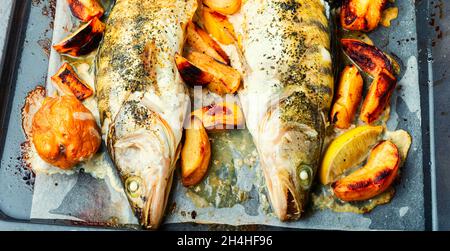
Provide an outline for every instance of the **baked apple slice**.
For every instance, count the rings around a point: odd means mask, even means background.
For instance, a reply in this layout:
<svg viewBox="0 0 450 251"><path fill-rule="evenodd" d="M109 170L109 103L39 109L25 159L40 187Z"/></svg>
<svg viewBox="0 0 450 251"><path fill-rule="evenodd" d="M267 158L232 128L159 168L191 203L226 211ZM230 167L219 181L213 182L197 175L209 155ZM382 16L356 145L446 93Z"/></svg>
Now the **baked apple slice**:
<svg viewBox="0 0 450 251"><path fill-rule="evenodd" d="M383 68L392 73L394 72L392 63L388 56L378 48L374 46L357 39L345 38L341 39L341 43L343 50L348 57L360 68L374 78Z"/></svg>
<svg viewBox="0 0 450 251"><path fill-rule="evenodd" d="M239 72L231 67L222 63L207 55L199 52L191 51L186 55L186 59L190 61L194 65L203 71L208 73L215 77L213 79L208 85L208 89L220 95L228 93L229 94L235 93L238 89L240 85L241 81L241 76Z"/></svg>
<svg viewBox="0 0 450 251"><path fill-rule="evenodd" d="M175 60L177 68L181 76L185 83L192 85L208 85L212 80L213 82L214 77L213 75L207 72L202 70L190 62L185 58L176 53L175 56Z"/></svg>
<svg viewBox="0 0 450 251"><path fill-rule="evenodd" d="M360 114L360 119L366 123L370 124L377 120L390 102L390 98L395 88L396 84L396 79L388 70L383 69L376 77L373 81L370 86L367 94L363 102Z"/></svg>
<svg viewBox="0 0 450 251"><path fill-rule="evenodd" d="M96 16L93 19L79 27L76 31L64 39L60 42L54 45L53 47L58 53L63 54L69 55L75 57L86 55L88 54L97 48L102 38L105 28L105 24L100 21Z"/></svg>
<svg viewBox="0 0 450 251"><path fill-rule="evenodd" d="M67 63L64 63L55 75L51 77L52 82L56 85L57 89L62 93L66 95L74 95L78 100L82 101L89 97L93 95L93 92L78 76L71 65Z"/></svg>
<svg viewBox="0 0 450 251"><path fill-rule="evenodd" d="M244 125L244 118L243 114L239 105L233 102L223 102L204 107L194 111L192 114L203 122L203 126L208 130L217 129L230 129L239 128Z"/></svg>
<svg viewBox="0 0 450 251"><path fill-rule="evenodd" d="M235 44L236 38L233 26L229 21L227 17L207 7L203 7L203 23L206 30L211 35L222 44L226 45Z"/></svg>
<svg viewBox="0 0 450 251"><path fill-rule="evenodd" d="M98 1L99 0L67 0L68 3L70 8L73 15L79 19L84 22L86 22L90 20L95 17L99 18L103 15L104 11L103 7L102 7Z"/></svg>
<svg viewBox="0 0 450 251"><path fill-rule="evenodd" d="M400 157L398 149L395 144L389 141L382 141L373 148L366 164L356 171L332 184L332 187L335 195L343 201L358 201L370 199L386 190L391 185L398 173L400 162Z"/></svg>
<svg viewBox="0 0 450 251"><path fill-rule="evenodd" d="M341 9L340 16L341 20L341 24L344 29L358 31L371 31L378 27L382 16L382 13L387 2L387 0L344 0Z"/></svg>
<svg viewBox="0 0 450 251"><path fill-rule="evenodd" d="M208 33L207 33L194 23L190 22L187 27L187 45L191 48L196 51L201 52L221 62L230 65L230 60L228 56L222 49L219 44L210 37Z"/></svg>
<svg viewBox="0 0 450 251"><path fill-rule="evenodd" d="M353 122L355 115L357 109L360 104L363 86L363 80L359 71L354 65L346 66L341 74L341 76L338 88L337 96L332 108L331 115L331 119L334 124L337 128L345 129L349 128L350 124Z"/></svg>
<svg viewBox="0 0 450 251"><path fill-rule="evenodd" d="M185 139L183 147L181 153L181 166L182 182L184 186L192 186L197 184L203 179L207 172L209 164L211 153L211 149L209 139L205 129L202 123L199 119L192 115L190 127L185 130Z"/></svg>
<svg viewBox="0 0 450 251"><path fill-rule="evenodd" d="M235 13L240 9L242 0L203 0L203 3L211 9L224 15L231 15Z"/></svg>

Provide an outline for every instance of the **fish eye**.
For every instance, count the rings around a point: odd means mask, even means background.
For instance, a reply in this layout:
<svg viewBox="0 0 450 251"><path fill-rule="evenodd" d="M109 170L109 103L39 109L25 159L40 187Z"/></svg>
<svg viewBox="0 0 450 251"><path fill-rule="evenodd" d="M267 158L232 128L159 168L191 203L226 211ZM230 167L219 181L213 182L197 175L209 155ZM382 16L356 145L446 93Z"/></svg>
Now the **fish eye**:
<svg viewBox="0 0 450 251"><path fill-rule="evenodd" d="M298 176L299 174L300 185L305 189L309 189L312 183L313 177L313 171L310 165L302 164L303 165L300 165Z"/></svg>
<svg viewBox="0 0 450 251"><path fill-rule="evenodd" d="M142 179L137 176L130 176L132 177L127 178L125 182L125 186L127 194L134 198L138 197L140 195L142 188L141 190L142 184Z"/></svg>

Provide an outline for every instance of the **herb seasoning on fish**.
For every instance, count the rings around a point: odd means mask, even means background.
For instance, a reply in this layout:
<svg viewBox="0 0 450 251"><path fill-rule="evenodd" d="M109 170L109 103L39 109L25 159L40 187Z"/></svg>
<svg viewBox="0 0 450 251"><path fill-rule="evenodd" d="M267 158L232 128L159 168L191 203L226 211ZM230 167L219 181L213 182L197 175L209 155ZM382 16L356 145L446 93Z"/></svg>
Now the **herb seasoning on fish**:
<svg viewBox="0 0 450 251"><path fill-rule="evenodd" d="M333 82L331 57L329 52L330 46L329 28L322 0L278 0L270 1L248 0L243 5L241 11L243 16L242 35L242 45L244 57L248 66L244 74L244 87L239 93L249 130L257 147L273 211L282 220L298 219L304 210L310 188L318 166L325 133L326 119L333 95Z"/></svg>
<svg viewBox="0 0 450 251"><path fill-rule="evenodd" d="M97 99L101 117L103 135L107 136L108 150L121 176L130 205L142 225L147 228L157 228L163 216L171 186L173 173L179 154L178 148L182 133L182 126L189 103L188 95L174 63L174 54L180 52L183 46L185 25L192 19L197 7L197 0L117 0L109 16L103 42L98 52L96 74Z"/></svg>

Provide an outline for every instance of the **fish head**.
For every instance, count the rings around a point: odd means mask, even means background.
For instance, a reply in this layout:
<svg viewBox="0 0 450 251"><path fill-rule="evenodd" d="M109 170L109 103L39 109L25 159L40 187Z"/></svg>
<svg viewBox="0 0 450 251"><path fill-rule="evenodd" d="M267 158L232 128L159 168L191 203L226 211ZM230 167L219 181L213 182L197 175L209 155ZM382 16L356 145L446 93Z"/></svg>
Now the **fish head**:
<svg viewBox="0 0 450 251"><path fill-rule="evenodd" d="M175 166L177 151L175 148L173 133L167 123L157 113L153 111L140 100L135 98L131 98L124 102L109 129L107 141L108 150L117 168L123 183L125 192L130 203L132 209L142 226L146 228L157 228L162 220L172 182L173 173Z"/></svg>
<svg viewBox="0 0 450 251"><path fill-rule="evenodd" d="M324 121L314 102L302 91L294 91L284 95L279 99L276 105L272 105L259 126L258 133L258 139L256 143L260 158L260 163L264 174L272 208L277 217L282 220L294 220L299 218L304 210L319 162L324 133Z"/></svg>

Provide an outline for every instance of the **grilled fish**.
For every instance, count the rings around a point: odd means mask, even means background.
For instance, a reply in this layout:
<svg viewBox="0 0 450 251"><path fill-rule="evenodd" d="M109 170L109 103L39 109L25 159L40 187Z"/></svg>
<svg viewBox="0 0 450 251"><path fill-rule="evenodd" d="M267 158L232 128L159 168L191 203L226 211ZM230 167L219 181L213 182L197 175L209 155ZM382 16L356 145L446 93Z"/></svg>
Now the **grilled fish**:
<svg viewBox="0 0 450 251"><path fill-rule="evenodd" d="M102 124L102 131L106 141L109 153L118 170L131 206L141 225L147 228L156 228L160 224L170 191L175 164L179 155L179 145L182 135L183 122L189 106L189 97L174 62L174 55L181 52L184 40L185 26L192 19L197 7L197 0L117 0L108 19L104 39L98 53L96 71L97 98Z"/></svg>
<svg viewBox="0 0 450 251"><path fill-rule="evenodd" d="M297 220L304 210L310 188L319 163L324 138L326 119L333 95L333 82L328 21L326 17L323 2L319 0L247 0L241 9L240 18L234 18L242 22L234 28L238 33L241 56L245 62L244 73L244 87L239 93L246 119L247 126L252 136L258 151L273 211L280 220Z"/></svg>

